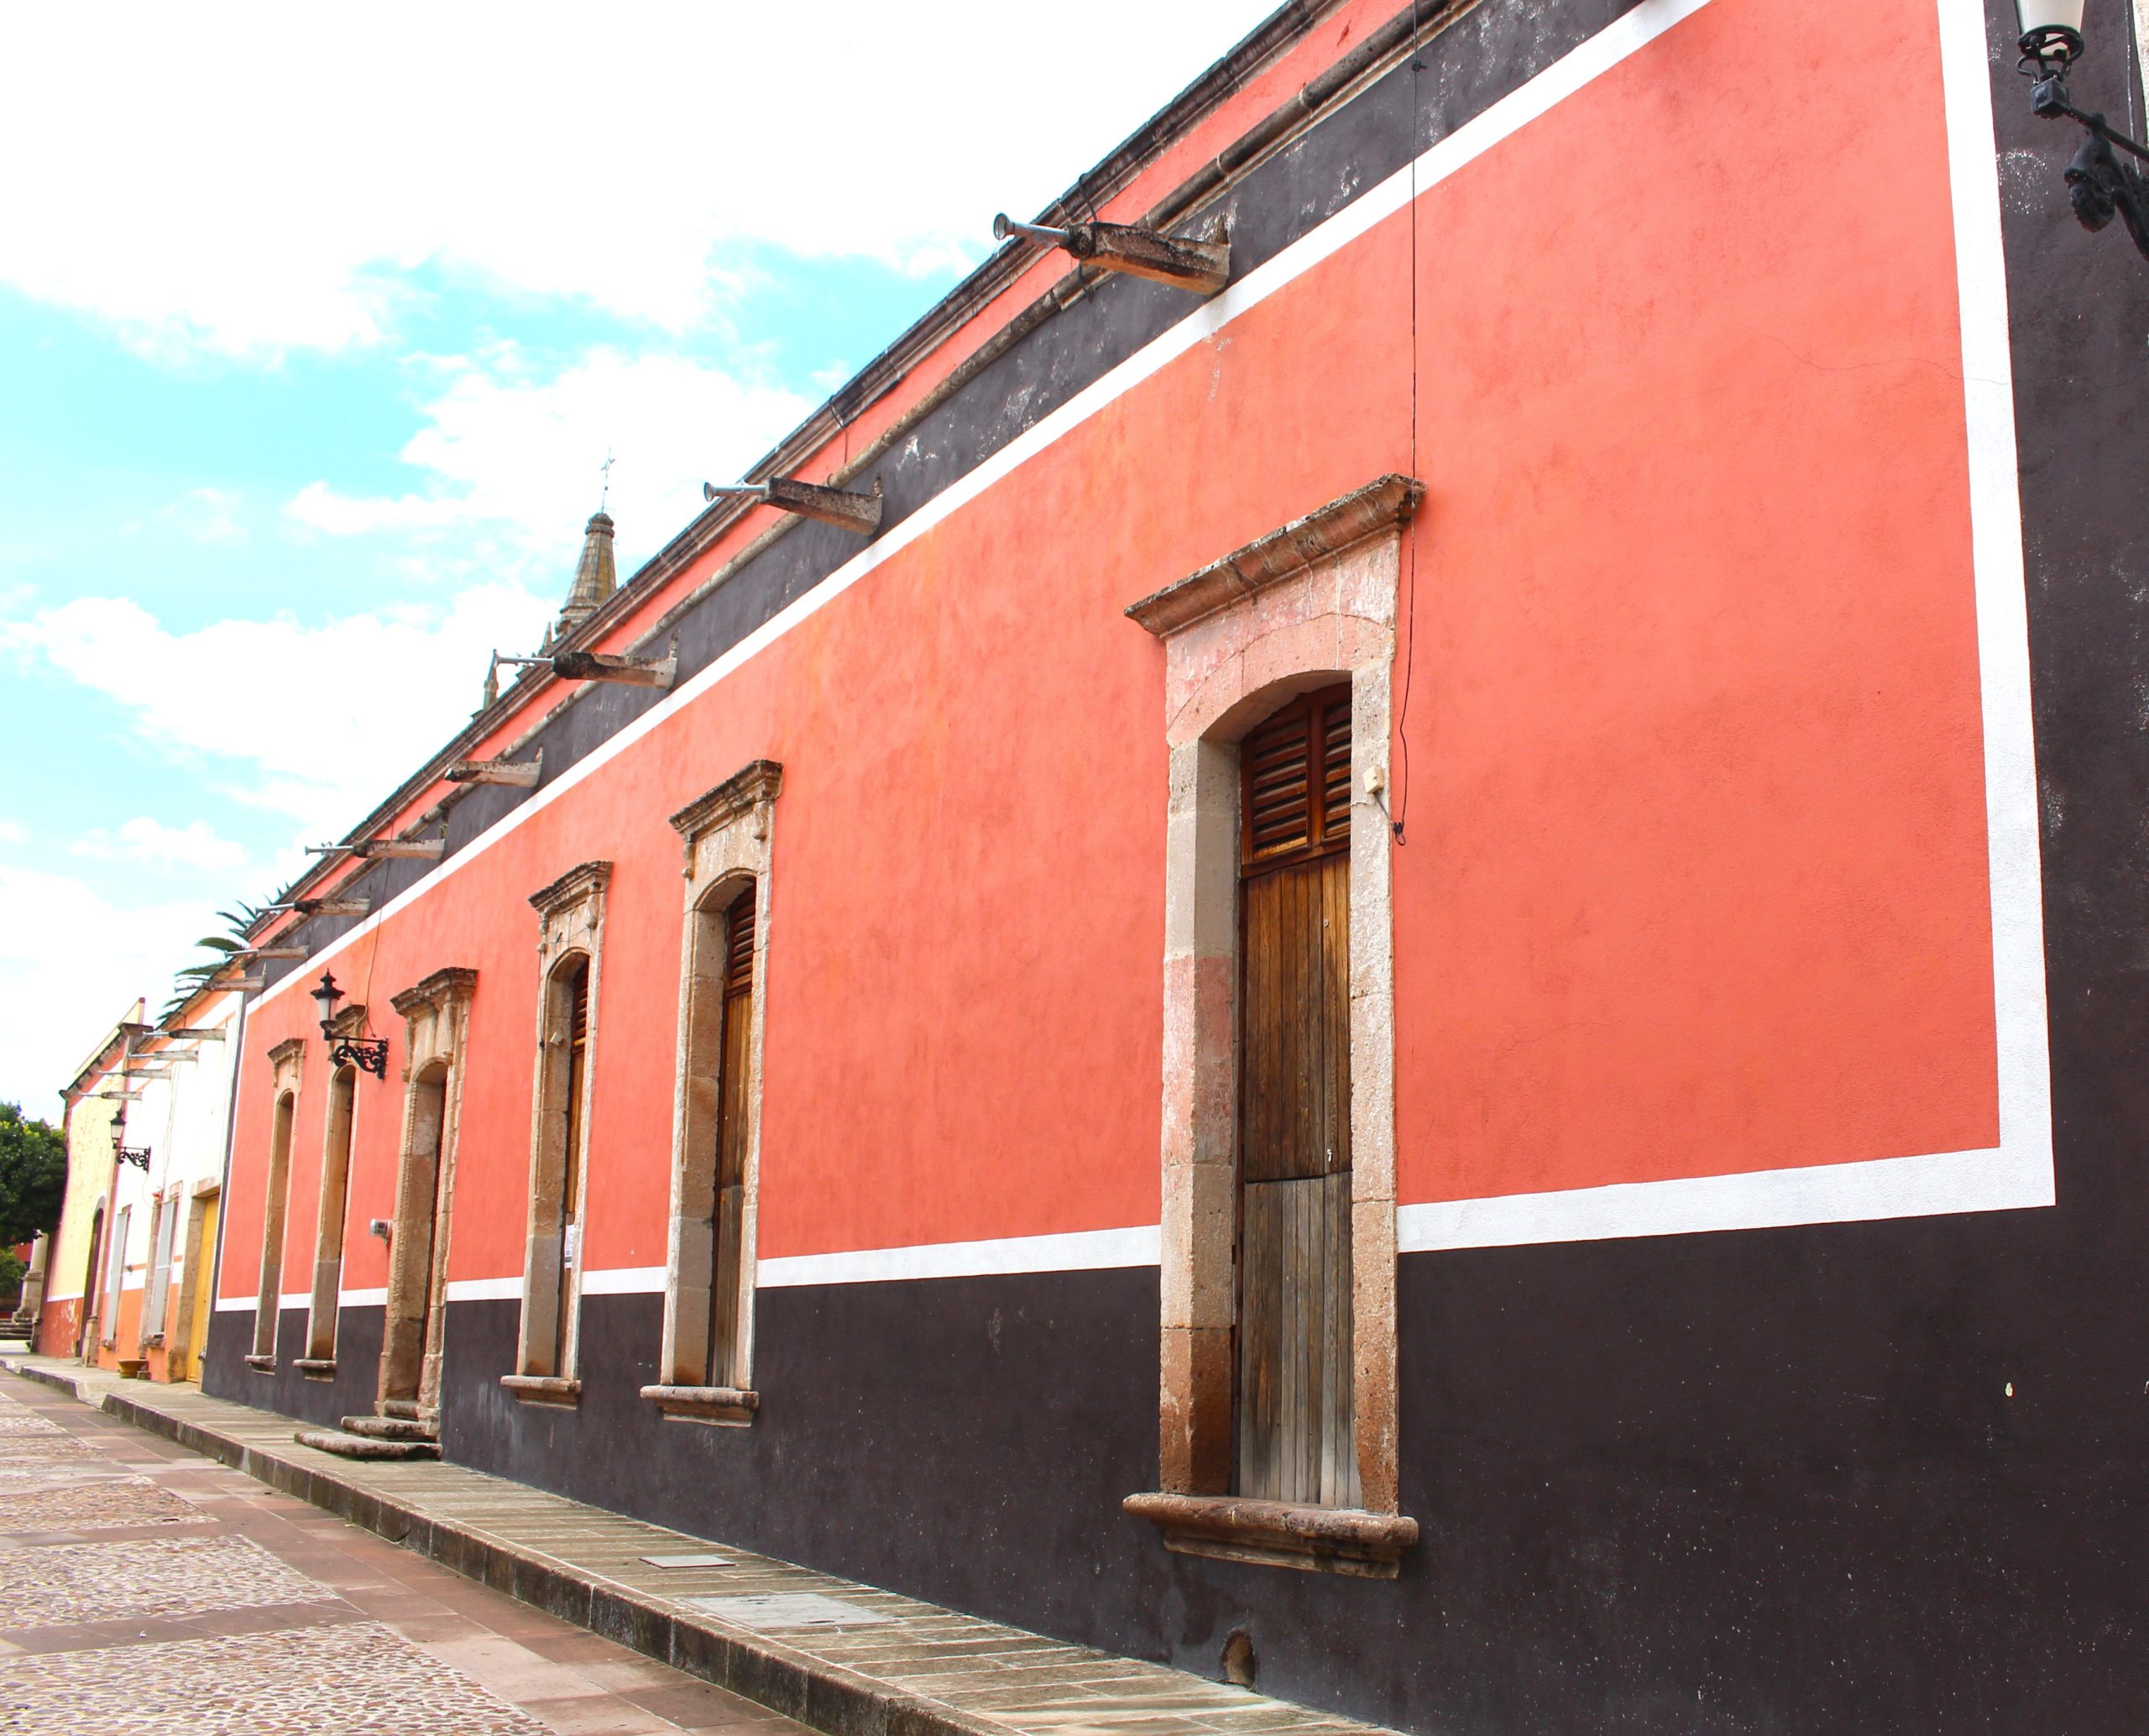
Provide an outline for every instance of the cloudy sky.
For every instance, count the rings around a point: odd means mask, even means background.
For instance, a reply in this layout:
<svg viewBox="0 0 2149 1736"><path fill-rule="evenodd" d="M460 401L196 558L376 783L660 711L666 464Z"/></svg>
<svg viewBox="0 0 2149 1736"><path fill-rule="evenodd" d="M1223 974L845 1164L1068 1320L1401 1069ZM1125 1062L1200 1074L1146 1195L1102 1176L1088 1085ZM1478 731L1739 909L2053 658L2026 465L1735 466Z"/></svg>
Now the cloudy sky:
<svg viewBox="0 0 2149 1736"><path fill-rule="evenodd" d="M623 574L693 515L700 478L735 476L989 251L991 213L1037 210L1267 14L1274 0L1095 0L1074 11L956 0L796 8L706 0L696 5L10 9L0 35L13 76L0 121L0 1097L57 1118L57 1087L138 994L158 1006L220 906L265 900L301 864L298 845L347 830L475 709L489 650L528 651L565 588L608 449Z"/></svg>

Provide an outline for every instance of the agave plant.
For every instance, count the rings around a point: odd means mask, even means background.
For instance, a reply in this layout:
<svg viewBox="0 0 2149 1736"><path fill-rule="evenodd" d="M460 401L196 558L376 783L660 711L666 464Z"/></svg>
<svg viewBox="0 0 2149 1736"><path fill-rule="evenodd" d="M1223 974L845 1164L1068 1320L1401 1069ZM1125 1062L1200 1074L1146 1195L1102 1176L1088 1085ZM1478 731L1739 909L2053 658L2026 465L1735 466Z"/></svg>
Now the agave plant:
<svg viewBox="0 0 2149 1736"><path fill-rule="evenodd" d="M175 975L175 994L159 1014L159 1023L170 1019L216 975L227 967L232 957L243 949L248 932L263 912L242 902L236 911L219 911L217 915L226 923L227 933L200 937L195 944L199 948L210 949L216 956L185 967Z"/></svg>

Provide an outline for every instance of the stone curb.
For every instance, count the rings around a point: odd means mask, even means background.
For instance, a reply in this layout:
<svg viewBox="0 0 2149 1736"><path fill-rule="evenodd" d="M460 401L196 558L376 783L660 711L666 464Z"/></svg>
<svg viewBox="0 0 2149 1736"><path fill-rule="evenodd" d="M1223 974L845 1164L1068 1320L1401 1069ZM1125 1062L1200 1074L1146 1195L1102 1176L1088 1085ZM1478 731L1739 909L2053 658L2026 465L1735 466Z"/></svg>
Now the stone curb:
<svg viewBox="0 0 2149 1736"><path fill-rule="evenodd" d="M174 1417L117 1391L99 1392L68 1373L0 1357L0 1367L71 1395L93 1409L233 1468L280 1492L296 1497L519 1601L833 1736L1018 1736L1019 1726L975 1715L793 1650L765 1635L704 1616L676 1613L635 1589L458 1524L370 1493L338 1477Z"/></svg>

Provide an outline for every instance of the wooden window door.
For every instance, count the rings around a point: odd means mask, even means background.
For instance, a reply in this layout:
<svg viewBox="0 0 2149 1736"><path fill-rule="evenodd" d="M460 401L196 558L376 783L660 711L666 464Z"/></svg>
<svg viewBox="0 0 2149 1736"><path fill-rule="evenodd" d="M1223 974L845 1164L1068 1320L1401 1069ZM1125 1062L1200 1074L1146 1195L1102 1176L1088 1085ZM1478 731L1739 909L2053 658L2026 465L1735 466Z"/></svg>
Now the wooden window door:
<svg viewBox="0 0 2149 1736"><path fill-rule="evenodd" d="M565 1376L573 1366L571 1336L575 1295L574 1272L580 1263L580 1210L583 1185L583 1128L589 1022L589 964L586 959L580 962L565 986L567 1001L567 1071L562 1109L565 1118L560 1209L559 1268L557 1276L552 1371Z"/></svg>
<svg viewBox="0 0 2149 1736"><path fill-rule="evenodd" d="M1237 1493L1252 1498L1350 1508L1360 1501L1352 1414L1350 1058L1348 1027L1351 695L1347 683L1295 699L1256 729L1243 743L1240 884L1239 1177L1237 1449Z"/></svg>
<svg viewBox="0 0 2149 1736"><path fill-rule="evenodd" d="M755 986L753 969L756 906L756 888L750 884L729 904L724 915L723 1007L716 1160L711 1310L708 1385L735 1385L746 1149L750 1129L750 1045Z"/></svg>

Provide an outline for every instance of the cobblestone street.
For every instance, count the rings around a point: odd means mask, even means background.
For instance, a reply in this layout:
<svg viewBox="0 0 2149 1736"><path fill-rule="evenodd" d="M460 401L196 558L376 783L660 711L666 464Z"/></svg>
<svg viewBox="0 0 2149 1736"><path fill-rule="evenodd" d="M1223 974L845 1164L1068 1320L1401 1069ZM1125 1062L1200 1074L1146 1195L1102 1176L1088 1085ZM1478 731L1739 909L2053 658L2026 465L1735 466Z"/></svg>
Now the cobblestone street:
<svg viewBox="0 0 2149 1736"><path fill-rule="evenodd" d="M0 1728L72 1736L174 1732L254 1736L303 1733L396 1733L396 1736L594 1736L686 1730L787 1736L801 1727L732 1695L535 1611L211 1461L137 1430L46 1388L0 1375Z"/></svg>

